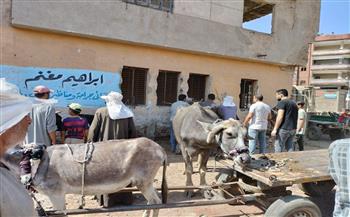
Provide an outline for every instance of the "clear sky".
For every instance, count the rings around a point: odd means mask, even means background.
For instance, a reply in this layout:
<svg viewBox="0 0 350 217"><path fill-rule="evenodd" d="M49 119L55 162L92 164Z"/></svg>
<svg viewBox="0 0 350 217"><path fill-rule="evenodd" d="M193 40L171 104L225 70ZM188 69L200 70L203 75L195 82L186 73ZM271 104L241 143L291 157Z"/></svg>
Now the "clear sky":
<svg viewBox="0 0 350 217"><path fill-rule="evenodd" d="M350 0L321 0L321 12L319 34L343 34L350 33ZM271 21L272 17L271 15L267 15L256 20L249 22L243 24L243 28L252 29L256 31L262 32L271 33ZM307 1L313 1L309 0Z"/></svg>

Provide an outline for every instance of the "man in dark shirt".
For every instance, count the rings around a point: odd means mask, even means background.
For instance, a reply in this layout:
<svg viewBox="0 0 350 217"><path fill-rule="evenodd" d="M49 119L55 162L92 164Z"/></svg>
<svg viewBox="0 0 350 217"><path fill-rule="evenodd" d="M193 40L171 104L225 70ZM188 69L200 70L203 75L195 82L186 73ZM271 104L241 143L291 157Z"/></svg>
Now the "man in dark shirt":
<svg viewBox="0 0 350 217"><path fill-rule="evenodd" d="M293 144L293 140L296 132L298 115L298 108L295 102L288 98L288 91L285 89L280 89L276 91L276 99L279 101L276 107L277 107L278 111L276 120L274 128L271 134L272 137L276 137L275 142L275 152L282 152L284 149L289 152L294 150Z"/></svg>

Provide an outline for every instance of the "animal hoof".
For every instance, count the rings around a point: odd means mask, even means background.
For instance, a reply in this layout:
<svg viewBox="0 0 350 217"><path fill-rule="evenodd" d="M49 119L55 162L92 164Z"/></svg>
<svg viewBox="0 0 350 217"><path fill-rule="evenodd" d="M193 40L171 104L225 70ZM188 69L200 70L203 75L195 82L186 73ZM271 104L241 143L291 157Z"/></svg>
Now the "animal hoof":
<svg viewBox="0 0 350 217"><path fill-rule="evenodd" d="M185 196L189 199L190 199L194 196L194 192L192 191L185 191Z"/></svg>

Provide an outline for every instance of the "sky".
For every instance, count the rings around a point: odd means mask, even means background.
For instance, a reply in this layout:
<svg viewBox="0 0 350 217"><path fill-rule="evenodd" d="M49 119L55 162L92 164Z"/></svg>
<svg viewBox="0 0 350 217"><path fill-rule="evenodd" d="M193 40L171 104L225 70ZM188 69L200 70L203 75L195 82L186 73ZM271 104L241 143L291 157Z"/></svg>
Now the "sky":
<svg viewBox="0 0 350 217"><path fill-rule="evenodd" d="M350 0L321 0L321 8L320 23L319 34L345 34L350 33ZM242 24L244 28L250 29L261 32L271 33L271 25L272 15L267 15L256 20Z"/></svg>

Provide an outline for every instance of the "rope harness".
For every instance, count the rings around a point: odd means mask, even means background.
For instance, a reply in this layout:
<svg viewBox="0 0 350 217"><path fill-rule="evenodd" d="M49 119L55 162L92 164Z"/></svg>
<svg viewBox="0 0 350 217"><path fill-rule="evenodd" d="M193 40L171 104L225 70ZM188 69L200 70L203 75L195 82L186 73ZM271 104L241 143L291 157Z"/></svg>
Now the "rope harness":
<svg viewBox="0 0 350 217"><path fill-rule="evenodd" d="M93 151L94 150L94 146L92 142L89 142L85 144L85 149L84 158L83 160L79 160L74 158L72 149L71 148L68 144L65 144L65 145L69 150L71 154L74 161L82 165L82 177L81 184L82 182L81 189L81 195L79 208L82 209L85 205L84 193L85 177L86 163L87 163L91 160Z"/></svg>

